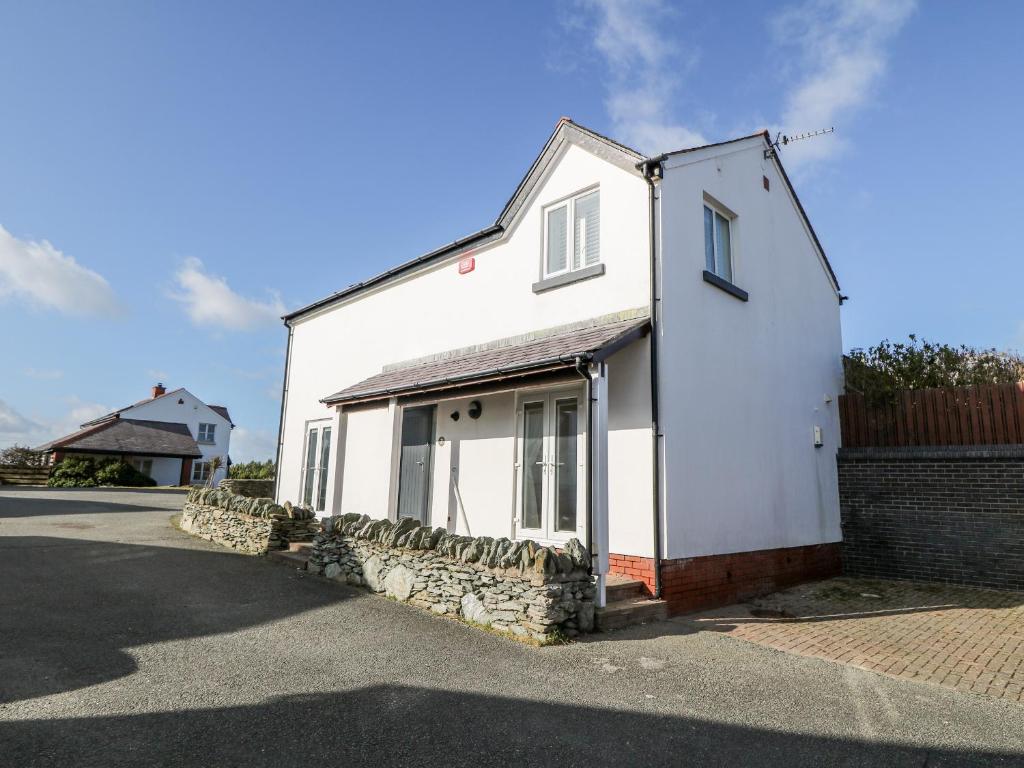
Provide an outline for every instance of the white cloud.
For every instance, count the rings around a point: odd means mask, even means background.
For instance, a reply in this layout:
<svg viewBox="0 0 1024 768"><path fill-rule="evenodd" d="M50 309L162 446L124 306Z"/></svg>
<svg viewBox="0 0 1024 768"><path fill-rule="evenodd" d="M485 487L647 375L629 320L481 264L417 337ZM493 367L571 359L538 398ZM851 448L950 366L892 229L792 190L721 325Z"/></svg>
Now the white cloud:
<svg viewBox="0 0 1024 768"><path fill-rule="evenodd" d="M236 463L255 460L264 461L268 459L276 460L277 452L277 433L264 430L255 430L239 426L232 430L230 452L232 461Z"/></svg>
<svg viewBox="0 0 1024 768"><path fill-rule="evenodd" d="M687 55L662 33L663 23L672 13L661 0L580 0L579 5L598 16L593 29L593 43L609 69L605 107L612 122L615 137L644 153L653 154L707 143L702 134L692 126L670 119L671 107L682 85L682 76L696 61L695 51Z"/></svg>
<svg viewBox="0 0 1024 768"><path fill-rule="evenodd" d="M915 0L808 0L801 3L788 6L773 19L774 30L781 47L795 51L791 71L785 74L795 78L796 86L786 97L780 122L776 129L790 135L830 127L867 105L887 66L887 46L915 10ZM784 148L784 158L788 166L801 166L830 157L844 146L844 139L839 135L799 142Z"/></svg>
<svg viewBox="0 0 1024 768"><path fill-rule="evenodd" d="M44 426L24 416L4 401L0 399L0 449L15 444L29 445L31 446L43 441L46 430Z"/></svg>
<svg viewBox="0 0 1024 768"><path fill-rule="evenodd" d="M243 297L232 290L225 278L207 273L201 261L195 258L187 258L175 276L179 291L171 297L182 302L189 317L195 326L234 330L249 330L265 325L278 322L285 309L279 297L274 294L265 302Z"/></svg>
<svg viewBox="0 0 1024 768"><path fill-rule="evenodd" d="M64 374L63 370L55 369L38 369L30 367L23 369L23 373L26 377L41 380L56 380L62 378Z"/></svg>
<svg viewBox="0 0 1024 768"><path fill-rule="evenodd" d="M36 241L18 239L0 225L0 299L7 297L21 298L37 306L77 315L109 316L119 314L119 305L109 284L101 275L79 264L73 257L65 255L46 240Z"/></svg>

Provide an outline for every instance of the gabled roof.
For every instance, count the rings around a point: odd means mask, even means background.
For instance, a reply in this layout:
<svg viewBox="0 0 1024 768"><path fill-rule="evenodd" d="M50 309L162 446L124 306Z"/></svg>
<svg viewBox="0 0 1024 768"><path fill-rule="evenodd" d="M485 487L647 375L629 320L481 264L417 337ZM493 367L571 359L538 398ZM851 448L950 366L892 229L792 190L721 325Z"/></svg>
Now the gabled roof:
<svg viewBox="0 0 1024 768"><path fill-rule="evenodd" d="M306 314L383 283L421 266L458 255L501 238L546 172L566 141L574 143L632 173L638 173L637 164L645 158L640 153L563 117L558 122L553 132L493 224L472 234L395 267L366 280L349 286L337 292L283 316L286 324Z"/></svg>
<svg viewBox="0 0 1024 768"><path fill-rule="evenodd" d="M163 456L179 458L199 458L203 455L185 424L116 418L112 418L104 423L83 429L64 437L41 446L35 450L44 452L58 450L69 452L124 454L147 456Z"/></svg>
<svg viewBox="0 0 1024 768"><path fill-rule="evenodd" d="M322 402L329 405L384 399L396 395L453 388L516 376L530 375L574 367L578 359L586 361L603 359L647 333L650 327L649 317L634 310L613 318L602 318L535 333L516 340L502 339L467 349L439 353L428 358L385 367L383 371L324 398Z"/></svg>
<svg viewBox="0 0 1024 768"><path fill-rule="evenodd" d="M650 158L627 146L574 122L570 118L562 117L549 138L493 224L469 235L332 294L287 314L282 317L286 325L302 316L406 274L422 266L459 255L488 244L503 237L552 163L556 160L559 151L566 141L576 144L629 172L637 173L645 163L658 163L671 156L728 145L761 136L771 148L771 140L767 130L730 140L677 150ZM789 178L774 150L772 155L820 254L837 293L839 289L838 280Z"/></svg>
<svg viewBox="0 0 1024 768"><path fill-rule="evenodd" d="M217 405L210 405L206 406L222 417L232 425L230 426L235 426L234 425L230 416L228 410L225 406Z"/></svg>
<svg viewBox="0 0 1024 768"><path fill-rule="evenodd" d="M121 408L85 423L80 426L86 427L104 422L110 419L119 417L120 414L133 408L139 406L185 391L184 388L178 388L153 398L146 398L130 405Z"/></svg>

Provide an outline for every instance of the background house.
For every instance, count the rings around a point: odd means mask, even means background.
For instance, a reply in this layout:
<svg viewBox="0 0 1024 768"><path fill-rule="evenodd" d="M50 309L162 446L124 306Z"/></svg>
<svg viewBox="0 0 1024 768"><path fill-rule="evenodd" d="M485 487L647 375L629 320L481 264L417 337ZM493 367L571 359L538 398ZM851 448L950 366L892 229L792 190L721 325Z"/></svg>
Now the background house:
<svg viewBox="0 0 1024 768"><path fill-rule="evenodd" d="M51 463L59 462L66 454L96 458L119 457L153 479L160 485L206 484L210 478L210 460L219 456L223 463L213 479L214 484L226 477L229 460L230 433L233 427L227 408L219 405L207 405L186 389L181 388L168 392L161 383L152 388L150 397L81 425L80 430L40 446L36 450L49 454Z"/></svg>

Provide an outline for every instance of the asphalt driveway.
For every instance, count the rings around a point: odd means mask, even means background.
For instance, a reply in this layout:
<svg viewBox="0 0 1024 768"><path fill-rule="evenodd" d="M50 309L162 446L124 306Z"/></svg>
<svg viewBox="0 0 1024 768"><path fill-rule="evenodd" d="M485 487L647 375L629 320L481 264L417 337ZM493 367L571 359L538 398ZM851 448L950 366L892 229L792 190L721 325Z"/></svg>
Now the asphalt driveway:
<svg viewBox="0 0 1024 768"><path fill-rule="evenodd" d="M1024 708L1019 704L885 677L843 665L782 653L699 628L691 621L673 621L555 648L534 649L424 612L188 537L170 527L167 520L183 501L178 493L0 488L0 766L313 765L444 766L819 765L909 766L1024 765Z"/></svg>

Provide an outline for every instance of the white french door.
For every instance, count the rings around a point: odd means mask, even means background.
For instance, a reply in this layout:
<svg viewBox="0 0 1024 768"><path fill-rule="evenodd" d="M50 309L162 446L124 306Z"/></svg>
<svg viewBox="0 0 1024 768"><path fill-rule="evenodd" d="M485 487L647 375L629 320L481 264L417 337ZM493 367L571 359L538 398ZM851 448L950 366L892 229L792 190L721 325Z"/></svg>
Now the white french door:
<svg viewBox="0 0 1024 768"><path fill-rule="evenodd" d="M569 390L520 394L517 411L518 431L517 481L518 512L517 538L532 538L542 541L561 542L580 535L584 521L585 499L585 415L584 400L579 388Z"/></svg>
<svg viewBox="0 0 1024 768"><path fill-rule="evenodd" d="M332 428L330 424L309 424L307 429L302 478L302 506L312 509L317 512L323 512L325 508L330 454L330 447Z"/></svg>

